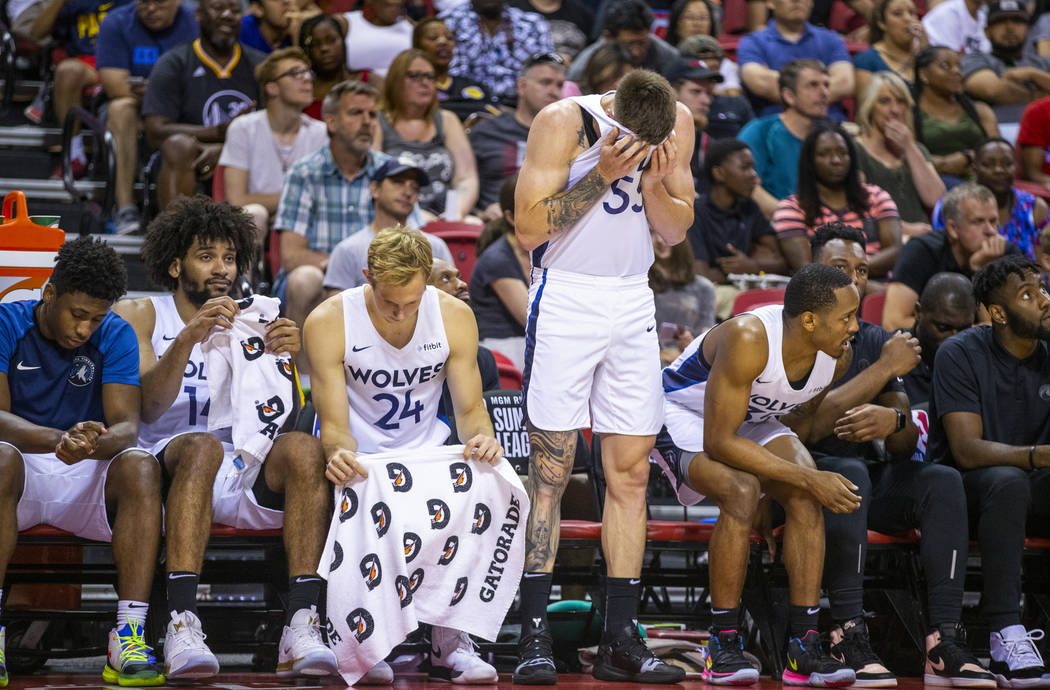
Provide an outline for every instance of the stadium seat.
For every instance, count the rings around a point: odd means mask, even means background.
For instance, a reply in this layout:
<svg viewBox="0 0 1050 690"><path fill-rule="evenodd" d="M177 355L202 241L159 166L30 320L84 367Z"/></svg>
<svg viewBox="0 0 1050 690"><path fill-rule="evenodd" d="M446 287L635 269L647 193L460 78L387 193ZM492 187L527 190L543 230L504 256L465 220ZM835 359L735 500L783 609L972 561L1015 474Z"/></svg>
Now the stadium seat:
<svg viewBox="0 0 1050 690"><path fill-rule="evenodd" d="M512 390L521 390L523 383L523 373L516 368L509 358L493 349L492 353L497 365L500 377L500 384L503 389Z"/></svg>
<svg viewBox="0 0 1050 690"><path fill-rule="evenodd" d="M742 291L735 297L732 309L732 315L737 315L746 311L762 306L783 304L785 289L781 288L762 288Z"/></svg>
<svg viewBox="0 0 1050 690"><path fill-rule="evenodd" d="M460 222L432 221L425 226L422 230L442 238L447 245L453 257L456 267L460 270L463 280L469 283L473 267L476 262L476 243L482 229L480 225Z"/></svg>
<svg viewBox="0 0 1050 690"><path fill-rule="evenodd" d="M225 166L217 164L214 171L212 181L212 198L216 203L226 201L225 184L224 174Z"/></svg>
<svg viewBox="0 0 1050 690"><path fill-rule="evenodd" d="M881 326L884 306L886 297L886 293L878 293L866 295L863 300L860 311L860 318L865 321Z"/></svg>

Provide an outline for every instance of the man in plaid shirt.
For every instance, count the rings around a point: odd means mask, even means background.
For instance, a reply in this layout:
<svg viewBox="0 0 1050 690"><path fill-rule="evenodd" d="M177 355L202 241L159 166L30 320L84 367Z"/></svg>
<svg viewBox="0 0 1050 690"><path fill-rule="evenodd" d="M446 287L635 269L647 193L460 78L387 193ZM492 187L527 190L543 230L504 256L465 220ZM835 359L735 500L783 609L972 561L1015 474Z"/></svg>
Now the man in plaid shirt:
<svg viewBox="0 0 1050 690"><path fill-rule="evenodd" d="M371 150L376 124L377 91L369 84L357 81L345 81L332 88L323 101L322 112L330 138L329 144L293 165L285 178L275 221L281 240L282 271L285 275L285 309L287 316L301 326L307 315L322 299L324 274L330 253L341 240L369 226L374 216L370 184L378 167L390 157L384 153ZM417 205L408 218L407 225L419 229L424 221Z"/></svg>

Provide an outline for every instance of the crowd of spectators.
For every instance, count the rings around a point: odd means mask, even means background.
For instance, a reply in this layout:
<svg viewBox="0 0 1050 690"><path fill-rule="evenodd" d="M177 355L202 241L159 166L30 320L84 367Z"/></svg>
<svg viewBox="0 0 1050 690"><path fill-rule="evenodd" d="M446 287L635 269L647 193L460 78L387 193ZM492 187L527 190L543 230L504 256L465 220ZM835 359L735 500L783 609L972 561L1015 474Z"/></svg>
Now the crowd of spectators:
<svg viewBox="0 0 1050 690"><path fill-rule="evenodd" d="M359 285L369 237L389 224L422 227L434 219L484 225L469 285L482 344L523 368L530 261L514 234L514 185L534 118L546 106L566 96L607 92L631 69L648 68L664 75L693 115L696 145L689 155L697 194L688 241L670 248L655 236L651 276L664 363L671 362L693 338L732 314L733 300L750 275L793 273L814 260L848 269L865 294L884 296L881 330L861 329L873 355L838 385L845 391L877 367L881 378L848 399L899 413L875 412L885 446L834 443L834 429L815 441L829 466L847 467L874 500L869 525L900 525L880 504L895 479L881 470L863 478L865 464L915 456L958 468L963 484L937 474L970 515L983 550L992 530L1022 529L1029 505L1029 534L1044 531L1030 516L1045 513L1050 395L1034 371L1045 365L1050 299L1038 280L1050 273L1050 233L1047 228L1050 175L1050 16L1019 0L970 0L847 2L854 23L833 22L832 3L795 0L748 2L750 33L726 34L730 0L681 0L655 9L642 0L445 0L365 0L355 8L304 0L171 0L13 0L6 5L16 35L55 46L52 112L59 121L93 89L105 91L104 116L116 144L116 233L143 231L133 188L143 160L155 155L159 206L209 187L218 173L228 202L250 211L260 249L268 241L278 244L282 268L272 280L290 318L300 325L327 292ZM987 596L993 630L993 671L1016 679L1021 671L995 655L1018 636L1015 583L1020 556L1015 540L998 548L1005 565ZM843 623L860 614L850 575L831 600ZM1032 423L1010 424L993 399L1003 385L1017 393L1007 408ZM929 438L911 422L912 409L928 415ZM453 261L448 246L432 236L434 256ZM858 524L849 523L838 534L849 549ZM1013 499L986 499L1007 484ZM911 328L907 347L889 334ZM887 347L901 356L880 366ZM950 605L941 623L958 622ZM84 157L74 138L73 165Z"/></svg>

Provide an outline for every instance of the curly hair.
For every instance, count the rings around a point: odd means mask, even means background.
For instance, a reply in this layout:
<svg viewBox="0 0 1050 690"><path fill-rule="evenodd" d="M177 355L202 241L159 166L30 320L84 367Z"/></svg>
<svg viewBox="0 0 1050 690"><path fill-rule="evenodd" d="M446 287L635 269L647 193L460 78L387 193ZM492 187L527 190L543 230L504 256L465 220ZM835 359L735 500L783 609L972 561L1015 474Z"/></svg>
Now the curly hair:
<svg viewBox="0 0 1050 690"><path fill-rule="evenodd" d="M84 235L74 240L68 241L59 249L55 265L49 283L53 285L57 295L80 292L92 297L113 303L126 293L127 285L127 273L125 265L114 249L103 240Z"/></svg>
<svg viewBox="0 0 1050 690"><path fill-rule="evenodd" d="M182 198L175 201L149 225L143 250L143 260L151 280L157 285L171 291L178 287L178 280L169 275L169 268L175 260L185 258L195 239L227 241L234 247L238 275L247 275L253 266L255 258L255 230L250 215L226 202L217 203L203 194L188 198Z"/></svg>
<svg viewBox="0 0 1050 690"><path fill-rule="evenodd" d="M973 277L973 290L975 299L987 308L1003 296L998 294L1000 289L1005 286L1010 275L1015 275L1023 282L1030 274L1040 274L1040 268L1038 264L1023 254L1013 254L1004 256L991 262L980 269Z"/></svg>

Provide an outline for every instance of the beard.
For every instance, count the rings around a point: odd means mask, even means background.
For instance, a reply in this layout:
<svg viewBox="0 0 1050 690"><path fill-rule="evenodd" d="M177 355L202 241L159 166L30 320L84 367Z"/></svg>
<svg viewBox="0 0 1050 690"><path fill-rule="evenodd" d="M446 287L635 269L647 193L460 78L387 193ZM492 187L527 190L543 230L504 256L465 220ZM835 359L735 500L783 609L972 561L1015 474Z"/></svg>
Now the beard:
<svg viewBox="0 0 1050 690"><path fill-rule="evenodd" d="M1041 321L1030 320L1014 311L1011 308L1003 307L1007 318L1007 324L1011 331L1018 337L1027 339L1050 340L1050 329L1044 327Z"/></svg>
<svg viewBox="0 0 1050 690"><path fill-rule="evenodd" d="M184 278L180 278L180 289L191 303L199 308L210 299L223 296L229 294L229 290L219 292L212 288L209 288L206 283L190 282Z"/></svg>

